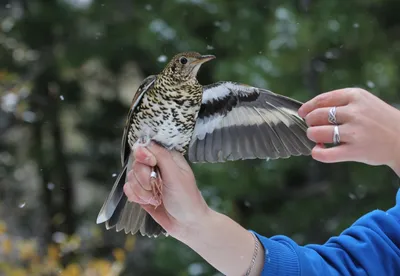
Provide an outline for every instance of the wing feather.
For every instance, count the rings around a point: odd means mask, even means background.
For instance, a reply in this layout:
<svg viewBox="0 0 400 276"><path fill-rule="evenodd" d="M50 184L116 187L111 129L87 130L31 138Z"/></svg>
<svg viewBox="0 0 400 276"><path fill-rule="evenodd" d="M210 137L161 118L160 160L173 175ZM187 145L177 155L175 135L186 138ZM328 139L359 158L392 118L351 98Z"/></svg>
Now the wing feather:
<svg viewBox="0 0 400 276"><path fill-rule="evenodd" d="M267 90L232 82L219 82L204 87L202 103L188 152L189 160L193 162L223 162L227 160L252 159L256 158L265 159L287 158L291 156L306 155L311 154L314 143L307 138L306 133L307 127L303 119L296 114L302 103L288 97L276 94Z"/></svg>
<svg viewBox="0 0 400 276"><path fill-rule="evenodd" d="M127 115L125 125L121 142L121 162L123 166L124 162L129 154L130 154L130 149L128 143L128 134L131 121L132 121L132 117L136 108L141 100L145 92L149 90L154 84L155 81L157 77L156 75L151 75L144 79L136 91L133 98L132 102L131 107Z"/></svg>

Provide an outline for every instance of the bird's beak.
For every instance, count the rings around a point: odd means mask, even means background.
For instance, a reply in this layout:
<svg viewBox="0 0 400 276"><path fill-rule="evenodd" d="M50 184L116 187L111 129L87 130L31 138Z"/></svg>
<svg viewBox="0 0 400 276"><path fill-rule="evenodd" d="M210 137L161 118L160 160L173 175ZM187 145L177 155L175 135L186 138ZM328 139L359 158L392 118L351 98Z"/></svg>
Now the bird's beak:
<svg viewBox="0 0 400 276"><path fill-rule="evenodd" d="M202 64L206 62L216 58L216 56L212 55L202 55L199 59L194 62L196 64Z"/></svg>

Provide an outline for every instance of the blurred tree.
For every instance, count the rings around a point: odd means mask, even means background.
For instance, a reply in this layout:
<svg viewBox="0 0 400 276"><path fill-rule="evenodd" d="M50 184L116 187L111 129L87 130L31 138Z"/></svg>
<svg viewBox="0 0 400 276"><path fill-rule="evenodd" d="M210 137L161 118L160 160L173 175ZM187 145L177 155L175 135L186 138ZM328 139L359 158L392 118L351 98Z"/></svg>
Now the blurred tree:
<svg viewBox="0 0 400 276"><path fill-rule="evenodd" d="M373 0L345 2L301 0L297 1L183 0L168 1L92 0L10 0L0 2L0 219L0 261L0 271L19 271L21 275L44 275L38 264L51 256L56 260L53 268L67 275L84 275L83 270L98 266L101 273L108 273L114 262L118 262L118 271L125 266L124 275L214 275L215 271L187 247L170 238L153 240L130 237L95 225L95 218L119 168L119 148L123 124L133 93L146 75L159 72L170 58L178 52L189 50L216 54L217 60L202 69L199 78L202 83L224 80L232 80L262 87L304 101L324 91L349 86L363 87L392 104L400 104L399 84L400 40L399 35L398 2ZM193 165L200 188L211 206L231 216L247 228L252 228L265 235L287 234L300 243L322 243L329 237L339 233L363 213L376 208L386 209L393 204L399 179L387 168L373 168L359 164L321 164L308 157L298 157L285 160L268 161L260 160L213 165ZM20 242L26 254L16 253ZM38 255L28 253L33 249Z"/></svg>

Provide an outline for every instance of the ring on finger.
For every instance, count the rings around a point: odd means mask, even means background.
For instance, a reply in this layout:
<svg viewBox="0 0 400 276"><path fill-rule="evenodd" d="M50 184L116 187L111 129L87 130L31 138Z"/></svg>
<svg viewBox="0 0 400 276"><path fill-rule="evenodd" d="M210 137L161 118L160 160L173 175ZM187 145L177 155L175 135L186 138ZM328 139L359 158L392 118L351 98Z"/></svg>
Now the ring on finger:
<svg viewBox="0 0 400 276"><path fill-rule="evenodd" d="M328 116L328 120L331 124L336 125L337 125L336 114L336 106L335 106L331 108L330 108Z"/></svg>
<svg viewBox="0 0 400 276"><path fill-rule="evenodd" d="M336 124L334 127L333 136L333 144L336 145L340 144L340 139L339 128Z"/></svg>

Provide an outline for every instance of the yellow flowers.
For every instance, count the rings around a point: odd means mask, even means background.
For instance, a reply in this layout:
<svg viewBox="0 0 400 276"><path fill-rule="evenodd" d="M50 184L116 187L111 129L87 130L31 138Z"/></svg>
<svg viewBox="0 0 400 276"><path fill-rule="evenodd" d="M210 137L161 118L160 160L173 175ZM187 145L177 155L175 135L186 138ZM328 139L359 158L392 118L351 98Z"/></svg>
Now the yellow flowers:
<svg viewBox="0 0 400 276"><path fill-rule="evenodd" d="M81 267L78 264L74 263L70 263L72 264L67 265L67 267L62 271L60 275L63 276L78 276L82 275L82 271Z"/></svg>
<svg viewBox="0 0 400 276"><path fill-rule="evenodd" d="M60 256L60 252L59 247L54 244L50 244L47 249L47 257L49 262L59 262Z"/></svg>
<svg viewBox="0 0 400 276"><path fill-rule="evenodd" d="M12 250L12 243L10 239L6 237L2 240L1 245L2 252L6 255L10 254Z"/></svg>
<svg viewBox="0 0 400 276"><path fill-rule="evenodd" d="M125 252L123 249L117 248L113 250L113 255L116 261L122 263L124 262L126 257Z"/></svg>
<svg viewBox="0 0 400 276"><path fill-rule="evenodd" d="M19 242L18 243L17 245L20 259L24 261L29 260L35 257L37 253L37 246L36 241L32 240L23 240Z"/></svg>
<svg viewBox="0 0 400 276"><path fill-rule="evenodd" d="M1 220L0 221L0 236L6 233L7 229L7 226L5 222Z"/></svg>
<svg viewBox="0 0 400 276"><path fill-rule="evenodd" d="M0 275L19 276L37 276L50 275L73 276L119 276L123 270L127 252L134 249L136 238L133 236L127 236L123 247L113 249L110 253L114 257L110 260L106 259L95 259L88 257L85 251L88 244L93 244L97 247L98 241L101 237L97 236L94 241L88 241L75 234L70 236L65 235L65 239L60 240L56 243L49 244L43 254L37 239L24 239L7 233L7 226L5 222L0 221ZM74 258L71 262L63 266L63 257L71 253L77 254L78 258Z"/></svg>
<svg viewBox="0 0 400 276"><path fill-rule="evenodd" d="M130 235L129 234L126 238L125 245L125 250L128 251L132 251L134 249L136 240L136 236Z"/></svg>

